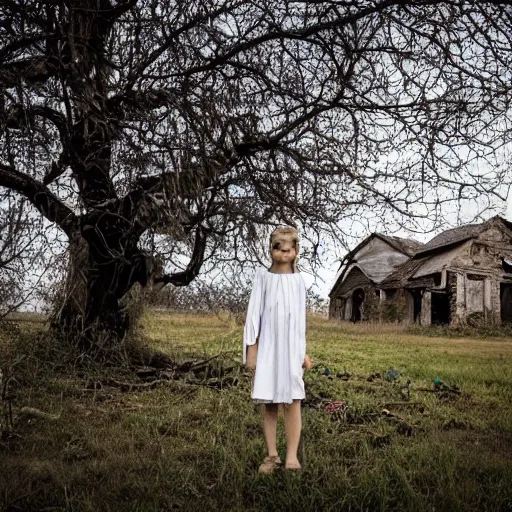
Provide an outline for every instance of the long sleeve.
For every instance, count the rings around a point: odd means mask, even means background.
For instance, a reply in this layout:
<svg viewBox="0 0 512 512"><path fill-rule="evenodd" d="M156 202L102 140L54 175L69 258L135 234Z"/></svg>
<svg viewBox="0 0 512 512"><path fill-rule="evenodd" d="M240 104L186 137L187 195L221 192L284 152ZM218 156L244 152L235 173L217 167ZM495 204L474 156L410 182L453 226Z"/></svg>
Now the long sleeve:
<svg viewBox="0 0 512 512"><path fill-rule="evenodd" d="M306 303L307 285L301 275L301 281L299 295L299 331L298 335L300 342L300 346L301 360L304 360L306 353Z"/></svg>
<svg viewBox="0 0 512 512"><path fill-rule="evenodd" d="M263 311L264 301L264 277L262 271L260 270L256 272L256 273L252 288L247 311L243 339L243 364L246 364L246 356L247 346L255 344L258 337L261 325L261 316Z"/></svg>

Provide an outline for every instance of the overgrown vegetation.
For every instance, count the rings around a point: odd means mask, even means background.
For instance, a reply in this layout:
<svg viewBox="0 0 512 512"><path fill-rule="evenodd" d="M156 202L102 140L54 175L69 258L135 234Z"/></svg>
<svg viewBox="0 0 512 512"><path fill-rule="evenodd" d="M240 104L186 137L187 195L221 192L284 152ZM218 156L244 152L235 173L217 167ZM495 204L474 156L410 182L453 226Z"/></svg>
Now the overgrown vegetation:
<svg viewBox="0 0 512 512"><path fill-rule="evenodd" d="M512 324L488 323L483 322L476 326L466 323L461 323L457 325L439 325L421 326L416 324L407 327L407 331L412 334L420 336L458 338L470 337L477 338L499 338L512 339Z"/></svg>
<svg viewBox="0 0 512 512"><path fill-rule="evenodd" d="M365 289L364 310L364 318L372 322L395 323L403 322L405 320L407 311L407 305L405 295L400 292L396 293L394 296L381 301L379 297L370 286Z"/></svg>
<svg viewBox="0 0 512 512"><path fill-rule="evenodd" d="M304 425L301 455L305 470L299 475L280 473L265 477L257 475L257 467L265 454L260 412L249 400L249 383L242 373L237 383L229 382L221 389L193 382L187 374L147 388L120 387L116 382L145 383L149 374L122 366L105 368L90 360L81 359L47 337L40 324L24 323L19 333L0 334L0 367L10 378L9 391L14 427L0 441L0 483L1 509L12 512L29 510L124 511L181 510L326 510L375 510L454 511L509 510L512 505L512 345L508 339L452 339L414 335L401 327L335 323L311 315L308 320L308 349L318 366L305 375L308 394L303 411ZM144 317L139 353L147 346L180 363L207 358L217 354L227 367L240 359L241 327L226 319L207 315L152 314ZM278 429L279 449L284 450L284 430L281 422ZM136 369L155 367L155 360L141 360ZM343 401L330 415L324 409L332 401ZM447 388L433 386L435 378L441 379Z"/></svg>

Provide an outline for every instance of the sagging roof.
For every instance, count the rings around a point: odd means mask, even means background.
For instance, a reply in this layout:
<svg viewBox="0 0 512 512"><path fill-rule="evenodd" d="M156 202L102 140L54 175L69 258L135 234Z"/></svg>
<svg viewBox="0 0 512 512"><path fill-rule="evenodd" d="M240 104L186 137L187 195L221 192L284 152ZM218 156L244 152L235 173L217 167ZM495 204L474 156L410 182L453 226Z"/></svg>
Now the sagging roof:
<svg viewBox="0 0 512 512"><path fill-rule="evenodd" d="M379 284L379 288L386 289L404 288L409 284L408 280L426 260L426 257L421 259L411 259L402 264Z"/></svg>
<svg viewBox="0 0 512 512"><path fill-rule="evenodd" d="M340 264L339 270L344 265L346 266L339 275L329 293L330 295L336 290L343 280L349 267L352 262L355 262L354 257L360 250L372 240L376 238L381 240L398 252L403 254L408 257L412 257L418 248L422 246L422 244L412 239L407 239L394 236L385 235L378 233L373 233L366 238L344 257ZM360 270L364 273L363 269Z"/></svg>
<svg viewBox="0 0 512 512"><path fill-rule="evenodd" d="M417 241L413 239L409 239L379 234L375 234L380 238L388 243L393 247L399 251L409 256L413 256L423 245L422 243Z"/></svg>
<svg viewBox="0 0 512 512"><path fill-rule="evenodd" d="M457 244L476 237L483 231L488 228L489 223L497 221L503 223L507 228L512 230L512 223L499 216L495 216L487 221L479 224L469 224L446 230L433 238L416 251L414 257L419 258L424 256L428 253Z"/></svg>
<svg viewBox="0 0 512 512"><path fill-rule="evenodd" d="M480 224L470 224L447 230L435 237L417 251L412 259L405 262L379 284L379 287L384 289L405 288L409 288L423 285L423 280L428 276L428 272L416 277L415 276L422 266L428 262L434 262L437 256L431 253L438 251L438 256L448 254L457 245L473 238L477 237L484 231L489 228L489 224L493 222L503 223L510 230L512 230L512 223L499 216L495 216L487 221ZM440 267L437 271L442 271Z"/></svg>
<svg viewBox="0 0 512 512"><path fill-rule="evenodd" d="M442 248L462 242L475 237L482 231L483 224L470 224L450 229L443 232L436 236L418 250L415 256L418 258L420 256L438 249Z"/></svg>
<svg viewBox="0 0 512 512"><path fill-rule="evenodd" d="M340 263L339 269L345 264L349 263L357 252L374 238L379 238L398 251L408 256L413 256L415 253L423 244L415 240L380 234L381 233L372 233L345 256Z"/></svg>

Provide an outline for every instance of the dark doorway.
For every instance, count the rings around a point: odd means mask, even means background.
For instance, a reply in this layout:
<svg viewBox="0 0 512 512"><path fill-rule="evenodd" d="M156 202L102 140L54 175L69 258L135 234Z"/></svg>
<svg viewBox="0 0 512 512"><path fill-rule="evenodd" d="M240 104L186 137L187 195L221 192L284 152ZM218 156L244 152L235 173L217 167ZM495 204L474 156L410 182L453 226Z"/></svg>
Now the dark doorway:
<svg viewBox="0 0 512 512"><path fill-rule="evenodd" d="M421 323L422 300L422 295L420 290L412 290L410 292L413 299L413 322L416 323Z"/></svg>
<svg viewBox="0 0 512 512"><path fill-rule="evenodd" d="M512 323L512 284L501 283L500 288L501 312L501 319L503 323Z"/></svg>
<svg viewBox="0 0 512 512"><path fill-rule="evenodd" d="M449 324L451 315L450 314L450 296L448 293L444 293L432 292L431 297L431 322L438 325L443 324Z"/></svg>
<svg viewBox="0 0 512 512"><path fill-rule="evenodd" d="M358 288L353 292L352 299L352 312L351 321L358 322L362 320L362 306L364 301L365 295L363 288Z"/></svg>

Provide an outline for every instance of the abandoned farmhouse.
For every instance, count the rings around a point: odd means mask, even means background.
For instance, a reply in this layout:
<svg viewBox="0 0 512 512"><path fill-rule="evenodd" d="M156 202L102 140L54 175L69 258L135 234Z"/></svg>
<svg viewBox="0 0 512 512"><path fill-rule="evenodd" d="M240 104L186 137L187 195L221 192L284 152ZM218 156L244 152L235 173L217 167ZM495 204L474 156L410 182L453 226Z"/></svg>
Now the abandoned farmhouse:
<svg viewBox="0 0 512 512"><path fill-rule="evenodd" d="M367 320L396 321L426 325L434 324L487 323L512 322L512 223L497 215L484 223L464 225L441 233L425 244L411 240L374 233L363 241L344 258L336 281L330 292L329 317L356 322Z"/></svg>

